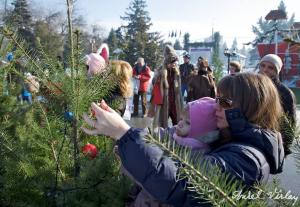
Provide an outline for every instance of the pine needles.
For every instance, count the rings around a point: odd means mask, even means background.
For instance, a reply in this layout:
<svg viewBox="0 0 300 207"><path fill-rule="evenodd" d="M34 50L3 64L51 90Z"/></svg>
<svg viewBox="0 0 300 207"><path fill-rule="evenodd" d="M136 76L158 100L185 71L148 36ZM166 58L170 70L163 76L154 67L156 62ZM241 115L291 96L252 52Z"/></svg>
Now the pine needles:
<svg viewBox="0 0 300 207"><path fill-rule="evenodd" d="M229 174L222 171L211 157L203 157L201 153L196 153L187 148L177 145L173 139L171 139L167 136L161 137L156 134L151 132L146 141L155 144L165 151L166 154L173 159L175 163L180 163L179 175L178 179L187 179L188 183L188 189L192 192L194 197L200 202L199 205L206 203L210 203L214 206L278 206L288 206L295 205L294 200L276 199L270 197L271 191L277 188L268 186L256 186L250 189L250 188L246 186Z"/></svg>

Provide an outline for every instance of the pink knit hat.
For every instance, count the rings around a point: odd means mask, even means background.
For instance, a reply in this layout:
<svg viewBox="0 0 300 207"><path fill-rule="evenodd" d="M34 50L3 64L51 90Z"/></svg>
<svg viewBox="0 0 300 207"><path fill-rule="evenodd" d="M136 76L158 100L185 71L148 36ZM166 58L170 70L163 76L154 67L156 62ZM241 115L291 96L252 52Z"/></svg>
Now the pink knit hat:
<svg viewBox="0 0 300 207"><path fill-rule="evenodd" d="M196 138L200 136L202 136L212 131L217 129L215 111L216 113L216 104L215 99L209 97L205 97L188 103L189 105L190 125L191 127L190 132L188 136L191 137Z"/></svg>
<svg viewBox="0 0 300 207"><path fill-rule="evenodd" d="M107 65L109 56L109 52L107 44L103 43L100 47L96 53L92 53L88 55L86 55L86 65L90 66L89 67L87 74L89 77L100 74L101 73L104 71Z"/></svg>

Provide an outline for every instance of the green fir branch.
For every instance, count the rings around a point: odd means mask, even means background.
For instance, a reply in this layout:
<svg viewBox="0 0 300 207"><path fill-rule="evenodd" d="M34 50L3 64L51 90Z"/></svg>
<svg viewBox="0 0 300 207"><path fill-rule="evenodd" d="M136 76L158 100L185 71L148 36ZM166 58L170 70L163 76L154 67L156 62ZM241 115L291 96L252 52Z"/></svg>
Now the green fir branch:
<svg viewBox="0 0 300 207"><path fill-rule="evenodd" d="M73 44L74 46L73 39L73 35L72 18L72 12L73 4L73 0L66 0L67 6L67 13L68 23L69 37L71 53L71 75L72 81L74 78L74 71L73 71L75 67L74 54L74 49ZM73 88L74 87L74 83L72 83Z"/></svg>
<svg viewBox="0 0 300 207"><path fill-rule="evenodd" d="M212 188L214 192L216 192L223 198L232 206L238 206L236 202L222 189L208 177L203 173L202 174L203 170L208 171L205 169L200 169L195 167L193 163L198 160L199 162L200 158L195 159L191 159L192 155L191 156L191 151L186 148L177 146L173 140L172 141L167 137L157 139L150 135L146 137L153 143L157 145L162 149L167 152L172 157L176 160L179 160L184 166L187 170L185 170L185 173L189 173L186 175L192 174L196 176L201 182L207 185L211 190ZM197 182L193 182L195 178L193 180L189 181L192 184L198 183L198 179ZM215 202L215 200L211 198L210 199L211 202ZM216 167L214 172L217 172L218 170ZM195 189L197 193L198 192L196 187ZM205 163L204 166L206 165Z"/></svg>
<svg viewBox="0 0 300 207"><path fill-rule="evenodd" d="M179 167L179 172L178 179L187 179L189 191L194 192L196 198L210 203L214 206L280 206L284 206L288 207L294 205L293 201L281 199L271 199L269 195L268 186L254 185L251 191L240 181L235 180L230 174L222 172L220 168L211 164L208 160L203 160L203 155L198 153L196 154L189 149L178 145L175 141L167 136L161 137L150 131L150 135L147 136L147 141L160 147L164 151L173 159L179 161L183 167ZM238 199L233 200L233 196L241 190L243 194L260 192L259 193L262 197L256 200Z"/></svg>
<svg viewBox="0 0 300 207"><path fill-rule="evenodd" d="M23 55L28 59L43 77L43 78L39 80L49 89L51 89L47 86L47 82L52 82L50 78L47 75L41 66L39 65L34 57L36 57L36 53L32 50L34 49L25 49L26 47L20 37L19 37L11 31L6 27L5 27L1 29L1 33L15 44ZM55 83L52 83L55 88L63 93L65 92Z"/></svg>

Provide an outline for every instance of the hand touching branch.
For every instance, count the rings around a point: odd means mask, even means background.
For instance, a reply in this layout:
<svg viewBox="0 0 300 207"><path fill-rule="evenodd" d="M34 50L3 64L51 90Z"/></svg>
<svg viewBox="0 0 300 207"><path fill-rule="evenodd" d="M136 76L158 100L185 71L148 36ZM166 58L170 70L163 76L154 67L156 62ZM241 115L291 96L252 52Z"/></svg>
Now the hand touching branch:
<svg viewBox="0 0 300 207"><path fill-rule="evenodd" d="M104 135L109 136L115 140L119 139L129 130L130 126L124 121L122 117L107 105L103 99L100 104L100 108L94 101L91 105L92 110L96 113L95 114L96 120L91 119L86 113L83 116L84 121L92 128L90 129L83 127L82 126L82 130L86 133L90 135Z"/></svg>

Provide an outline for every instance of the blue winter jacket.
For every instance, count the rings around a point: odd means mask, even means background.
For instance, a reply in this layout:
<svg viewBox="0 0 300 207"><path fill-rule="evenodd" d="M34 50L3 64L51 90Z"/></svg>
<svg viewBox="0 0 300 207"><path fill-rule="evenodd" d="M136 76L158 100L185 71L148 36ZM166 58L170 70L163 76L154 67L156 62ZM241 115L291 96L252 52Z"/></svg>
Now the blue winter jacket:
<svg viewBox="0 0 300 207"><path fill-rule="evenodd" d="M233 141L215 149L205 155L204 158L213 164L219 166L222 170L227 172L232 176L243 181L246 185L250 186L257 182L263 182L267 180L270 173L275 174L281 172L284 154L283 147L280 134L257 127L247 122L239 109L230 109L225 111L233 139ZM178 172L178 164L165 155L159 147L145 142L144 136L147 134L145 130L130 128L117 143L120 157L125 168L145 190L155 198L163 203L167 203L176 206L200 206L193 197L192 193L186 188L187 184L186 180L178 180L177 174Z"/></svg>

